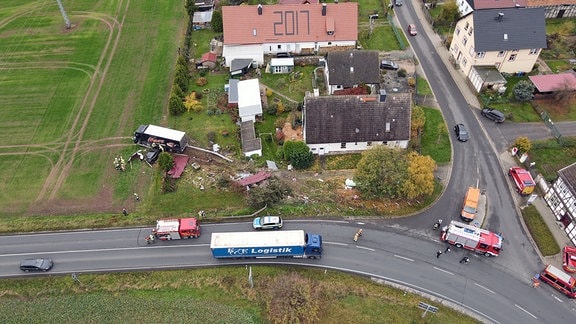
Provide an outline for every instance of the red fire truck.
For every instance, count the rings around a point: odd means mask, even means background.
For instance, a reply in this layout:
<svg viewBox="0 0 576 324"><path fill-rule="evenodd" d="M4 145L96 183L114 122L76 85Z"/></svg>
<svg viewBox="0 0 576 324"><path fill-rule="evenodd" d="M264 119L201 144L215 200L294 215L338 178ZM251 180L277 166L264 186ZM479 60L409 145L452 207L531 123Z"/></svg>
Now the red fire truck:
<svg viewBox="0 0 576 324"><path fill-rule="evenodd" d="M534 180L531 175L529 171L519 167L513 167L509 169L508 175L512 178L514 182L518 192L522 195L528 195L533 192L536 185Z"/></svg>
<svg viewBox="0 0 576 324"><path fill-rule="evenodd" d="M449 243L459 248L463 248L489 256L498 256L502 248L503 239L501 235L469 225L451 220L451 223L442 229L441 240Z"/></svg>
<svg viewBox="0 0 576 324"><path fill-rule="evenodd" d="M200 226L199 221L195 218L183 218L181 219L166 219L158 220L156 227L152 231L153 235L157 238L161 240L172 240L179 239L198 238L200 235Z"/></svg>

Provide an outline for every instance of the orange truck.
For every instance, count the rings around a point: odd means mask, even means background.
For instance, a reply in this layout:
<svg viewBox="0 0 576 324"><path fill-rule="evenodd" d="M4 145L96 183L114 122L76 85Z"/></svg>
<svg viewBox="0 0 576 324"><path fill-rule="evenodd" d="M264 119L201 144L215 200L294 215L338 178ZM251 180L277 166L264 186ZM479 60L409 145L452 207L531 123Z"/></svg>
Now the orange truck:
<svg viewBox="0 0 576 324"><path fill-rule="evenodd" d="M518 192L522 195L527 195L531 194L534 190L536 184L529 171L519 167L513 167L509 169L508 175L513 179Z"/></svg>

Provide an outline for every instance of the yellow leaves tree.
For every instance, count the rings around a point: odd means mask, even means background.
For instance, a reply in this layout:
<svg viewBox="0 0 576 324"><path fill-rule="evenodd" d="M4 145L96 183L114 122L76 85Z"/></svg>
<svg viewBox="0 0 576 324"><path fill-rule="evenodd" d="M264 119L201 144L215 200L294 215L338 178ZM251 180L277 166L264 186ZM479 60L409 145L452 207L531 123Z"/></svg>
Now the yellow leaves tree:
<svg viewBox="0 0 576 324"><path fill-rule="evenodd" d="M404 182L402 190L405 196L410 199L432 194L434 190L434 172L436 168L436 162L429 156L422 156L415 152L410 152L408 155L408 179Z"/></svg>
<svg viewBox="0 0 576 324"><path fill-rule="evenodd" d="M189 113L191 109L193 112L198 112L202 110L202 105L199 100L197 100L196 96L196 92L193 92L186 96L184 104Z"/></svg>

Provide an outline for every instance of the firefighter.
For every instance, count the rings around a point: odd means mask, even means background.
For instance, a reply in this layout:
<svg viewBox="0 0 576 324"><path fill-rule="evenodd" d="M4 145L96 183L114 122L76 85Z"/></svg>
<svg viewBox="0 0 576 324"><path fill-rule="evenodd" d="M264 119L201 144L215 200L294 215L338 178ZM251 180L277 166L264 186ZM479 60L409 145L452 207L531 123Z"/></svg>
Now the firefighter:
<svg viewBox="0 0 576 324"><path fill-rule="evenodd" d="M363 231L364 230L360 229L355 233L354 238L355 243L361 235L362 237L362 233Z"/></svg>

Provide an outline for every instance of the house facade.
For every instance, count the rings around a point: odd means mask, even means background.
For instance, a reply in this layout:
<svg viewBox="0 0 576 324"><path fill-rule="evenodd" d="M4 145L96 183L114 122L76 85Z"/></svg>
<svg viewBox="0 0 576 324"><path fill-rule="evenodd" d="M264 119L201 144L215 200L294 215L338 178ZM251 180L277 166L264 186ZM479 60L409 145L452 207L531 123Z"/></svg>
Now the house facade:
<svg viewBox="0 0 576 324"><path fill-rule="evenodd" d="M476 10L460 19L456 24L450 48L452 58L457 63L460 70L469 80L480 77L471 72L475 66L494 67L499 73L527 73L532 70L542 49L547 47L545 29L544 8L506 8L504 9L490 9Z"/></svg>
<svg viewBox="0 0 576 324"><path fill-rule="evenodd" d="M576 245L576 163L574 163L558 171L558 177L550 187L544 197L545 200L555 216L557 221L561 222L564 226L564 230L571 241Z"/></svg>
<svg viewBox="0 0 576 324"><path fill-rule="evenodd" d="M354 2L324 4L316 3L292 5L223 6L222 10L224 34L223 51L226 66L229 67L233 59L251 59L259 65L264 65L264 55L285 52L297 54L323 54L335 48L355 48L358 37L358 4Z"/></svg>
<svg viewBox="0 0 576 324"><path fill-rule="evenodd" d="M327 68L324 69L327 86L329 93L332 94L336 91L356 87L363 84L368 85L374 94L378 90L380 81L379 60L378 51L373 51L345 50L347 51L329 52L326 60Z"/></svg>
<svg viewBox="0 0 576 324"><path fill-rule="evenodd" d="M384 145L391 148L407 148L410 137L411 107L411 96L407 93L396 93L387 95L383 90L380 95L354 96L334 96L306 97L303 110L303 139L313 154L323 155L328 154L338 154L360 152L377 145Z"/></svg>

